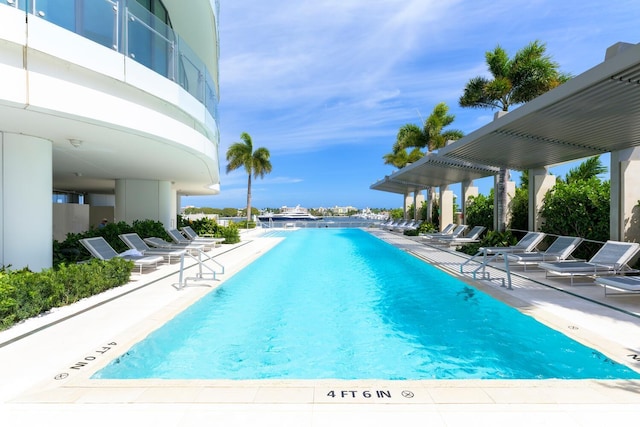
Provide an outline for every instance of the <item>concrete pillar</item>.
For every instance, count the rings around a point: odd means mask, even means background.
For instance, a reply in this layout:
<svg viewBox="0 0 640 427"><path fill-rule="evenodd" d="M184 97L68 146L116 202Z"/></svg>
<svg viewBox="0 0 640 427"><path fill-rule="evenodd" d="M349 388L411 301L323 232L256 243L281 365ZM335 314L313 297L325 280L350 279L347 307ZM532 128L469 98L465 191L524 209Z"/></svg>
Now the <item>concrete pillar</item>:
<svg viewBox="0 0 640 427"><path fill-rule="evenodd" d="M610 177L611 181L610 224L610 238L614 240L636 242L640 242L640 184L640 148L636 147L611 153Z"/></svg>
<svg viewBox="0 0 640 427"><path fill-rule="evenodd" d="M461 210L462 214L462 224L467 224L466 219L467 215L466 214L467 206L470 202L470 198L478 196L479 192L478 187L475 187L473 181L466 181L461 184L462 190Z"/></svg>
<svg viewBox="0 0 640 427"><path fill-rule="evenodd" d="M116 180L115 191L115 221L124 221L130 224L136 220L145 220L149 219L161 222L166 227L171 228L175 228L175 216L176 202L175 191L172 190L170 181L137 180L131 179L120 179Z"/></svg>
<svg viewBox="0 0 640 427"><path fill-rule="evenodd" d="M27 267L32 271L37 272L52 266L53 248L52 163L52 145L50 141L34 137L9 133L0 133L0 218L0 265L16 270Z"/></svg>
<svg viewBox="0 0 640 427"><path fill-rule="evenodd" d="M543 219L540 215L540 211L543 206L543 200L546 193L556 184L556 177L549 174L547 168L529 169L528 200L528 229L532 231L540 231Z"/></svg>
<svg viewBox="0 0 640 427"><path fill-rule="evenodd" d="M441 231L448 225L454 221L453 217L454 215L453 209L454 193L450 190L448 186L440 186L440 196L439 200L440 216L439 215L440 221L439 230Z"/></svg>

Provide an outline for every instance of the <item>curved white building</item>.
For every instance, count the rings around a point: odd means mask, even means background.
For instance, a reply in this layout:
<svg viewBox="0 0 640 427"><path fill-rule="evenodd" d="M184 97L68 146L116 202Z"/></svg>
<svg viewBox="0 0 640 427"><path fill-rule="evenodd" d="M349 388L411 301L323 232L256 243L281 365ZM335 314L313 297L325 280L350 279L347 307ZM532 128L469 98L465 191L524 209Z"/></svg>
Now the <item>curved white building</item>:
<svg viewBox="0 0 640 427"><path fill-rule="evenodd" d="M82 232L106 217L110 220L131 222L137 219L155 219L170 227L174 226L180 195L216 194L219 190L218 131L218 0L27 0L0 0L0 226L0 265L15 269L27 266L35 271L52 266L52 238L63 240L67 232Z"/></svg>

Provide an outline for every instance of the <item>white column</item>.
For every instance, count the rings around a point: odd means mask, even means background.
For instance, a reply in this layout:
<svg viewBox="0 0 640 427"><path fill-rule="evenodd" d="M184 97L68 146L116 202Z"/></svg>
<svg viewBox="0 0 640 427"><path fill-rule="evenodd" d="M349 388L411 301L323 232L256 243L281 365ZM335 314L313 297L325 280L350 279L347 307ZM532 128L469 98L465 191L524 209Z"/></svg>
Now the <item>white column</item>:
<svg viewBox="0 0 640 427"><path fill-rule="evenodd" d="M462 198L461 202L462 220L462 224L467 224L467 207L472 197L477 197L479 193L479 189L473 185L473 181L466 181L462 183Z"/></svg>
<svg viewBox="0 0 640 427"><path fill-rule="evenodd" d="M611 181L610 224L610 236L612 240L640 242L640 184L640 148L631 148L611 153L610 177Z"/></svg>
<svg viewBox="0 0 640 427"><path fill-rule="evenodd" d="M441 232L447 225L453 222L453 205L454 193L450 190L448 186L440 186L440 196L439 200L440 216L439 215L440 224L439 228Z"/></svg>
<svg viewBox="0 0 640 427"><path fill-rule="evenodd" d="M539 231L542 223L543 219L540 215L540 212L543 206L543 201L544 197L549 190L554 187L556 180L555 176L548 174L548 169L546 168L530 169L529 172L528 197L528 229L531 231Z"/></svg>
<svg viewBox="0 0 640 427"><path fill-rule="evenodd" d="M16 270L25 267L37 272L52 266L53 247L52 166L52 143L47 140L29 136L7 133L0 133L0 214L0 265Z"/></svg>
<svg viewBox="0 0 640 427"><path fill-rule="evenodd" d="M176 207L175 195L171 188L171 183L167 181L139 180L128 179L121 179L116 180L115 191L115 221L124 221L130 224L135 220L153 220L161 222L166 227L171 228L175 228L175 205Z"/></svg>

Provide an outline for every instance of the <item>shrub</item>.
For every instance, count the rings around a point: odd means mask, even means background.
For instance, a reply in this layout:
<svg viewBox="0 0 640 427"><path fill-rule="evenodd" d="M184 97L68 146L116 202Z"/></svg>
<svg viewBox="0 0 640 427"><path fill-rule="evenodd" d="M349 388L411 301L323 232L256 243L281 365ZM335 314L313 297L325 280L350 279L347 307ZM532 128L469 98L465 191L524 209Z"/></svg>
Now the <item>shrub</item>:
<svg viewBox="0 0 640 427"><path fill-rule="evenodd" d="M192 227L197 234L202 235L207 234L212 235L215 237L224 237L225 239L224 244L231 244L238 243L240 240L238 225L230 221L228 226L220 226L215 220L204 217L200 219L191 221L183 220L183 225L188 225ZM246 221L242 224L246 228ZM250 222L250 227L252 223L255 228L255 223Z"/></svg>
<svg viewBox="0 0 640 427"><path fill-rule="evenodd" d="M493 190L491 190L490 194L487 196L481 194L477 196L470 198L470 202L466 208L466 214L465 223L475 226L485 226L489 230L493 230Z"/></svg>
<svg viewBox="0 0 640 427"><path fill-rule="evenodd" d="M528 222L528 189L520 187L516 189L515 196L511 202L511 211L510 228L521 230L528 230L529 225Z"/></svg>
<svg viewBox="0 0 640 427"><path fill-rule="evenodd" d="M120 258L107 261L102 261L94 259L87 263L66 265L62 264L56 269L48 269L36 274L26 269L12 271L5 269L0 270L0 330L5 329L20 321L46 312L52 308L70 304L79 300L115 287L128 283L133 266L133 262Z"/></svg>
<svg viewBox="0 0 640 427"><path fill-rule="evenodd" d="M229 223L228 227L220 227L219 232L220 230L220 236L216 235L216 237L225 237L225 241L222 243L228 244L232 244L240 242L240 237L238 227L233 223Z"/></svg>
<svg viewBox="0 0 640 427"><path fill-rule="evenodd" d="M604 242L610 238L610 186L608 181L602 182L595 178L584 180L577 180L571 183L557 182L553 189L548 192L545 196L541 214L544 220L540 231L552 234L582 237L588 239ZM573 256L588 259L592 257L600 246L585 242L579 246Z"/></svg>

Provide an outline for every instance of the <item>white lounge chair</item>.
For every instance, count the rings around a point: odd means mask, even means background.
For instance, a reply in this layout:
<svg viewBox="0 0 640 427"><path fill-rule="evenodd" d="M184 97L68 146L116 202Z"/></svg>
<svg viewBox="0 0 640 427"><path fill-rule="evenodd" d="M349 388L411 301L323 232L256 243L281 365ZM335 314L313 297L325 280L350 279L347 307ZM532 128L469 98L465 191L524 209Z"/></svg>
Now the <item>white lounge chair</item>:
<svg viewBox="0 0 640 427"><path fill-rule="evenodd" d="M219 246L226 240L225 238L207 237L202 237L197 234L190 226L185 226L181 228L181 230L186 238L190 240L195 243L213 243L215 248Z"/></svg>
<svg viewBox="0 0 640 427"><path fill-rule="evenodd" d="M480 241L480 237L487 227L481 226L474 226L467 234L462 237L456 237L452 235L448 235L442 236L436 239L430 244L438 245L459 246L470 243L476 243Z"/></svg>
<svg viewBox="0 0 640 427"><path fill-rule="evenodd" d="M164 239L157 237L150 237L148 238L143 238L144 242L156 248L179 249L185 249L193 254L199 251L204 251L208 248L201 244L190 243L192 244L178 244L166 241Z"/></svg>
<svg viewBox="0 0 640 427"><path fill-rule="evenodd" d="M493 254L520 253L532 252L545 237L545 233L539 232L529 232L514 245L505 247L480 247L478 254L492 255Z"/></svg>
<svg viewBox="0 0 640 427"><path fill-rule="evenodd" d="M137 250L144 255L158 255L164 257L170 264L172 258L178 258L188 251L184 248L177 249L171 248L150 248L147 244L137 233L127 233L119 235L120 239L131 249Z"/></svg>
<svg viewBox="0 0 640 427"><path fill-rule="evenodd" d="M386 227L388 231L393 231L395 228L400 227L404 225L409 221L406 220L398 220Z"/></svg>
<svg viewBox="0 0 640 427"><path fill-rule="evenodd" d="M443 238L455 238L462 237L463 233L469 227L466 225L457 225L452 228L444 228L450 231L444 231L439 233L435 233L427 234L421 236L423 239L428 241L435 240Z"/></svg>
<svg viewBox="0 0 640 427"><path fill-rule="evenodd" d="M415 226L416 222L415 220L409 220L403 224L395 227L394 226L393 231L400 232L401 232L407 229L411 228Z"/></svg>
<svg viewBox="0 0 640 427"><path fill-rule="evenodd" d="M165 230L173 241L177 244L181 245L185 245L196 244L204 246L206 250L213 248L217 243L213 242L201 241L195 242L189 239L180 232L179 230L166 228Z"/></svg>
<svg viewBox="0 0 640 427"><path fill-rule="evenodd" d="M595 283L604 287L605 296L616 295L634 295L640 294L640 276L615 276L613 277L596 277ZM607 291L612 288L614 292Z"/></svg>
<svg viewBox="0 0 640 427"><path fill-rule="evenodd" d="M515 254L508 254L507 257L510 262L523 266L525 271L528 265L537 265L541 262L549 262L566 260L572 254L582 241L583 239L579 237L565 236L559 236L544 252L530 252Z"/></svg>
<svg viewBox="0 0 640 427"><path fill-rule="evenodd" d="M430 236L434 237L447 235L452 233L451 232L455 229L456 225L452 223L449 223L441 232L425 233L420 234L420 236Z"/></svg>
<svg viewBox="0 0 640 427"><path fill-rule="evenodd" d="M102 237L89 238L81 239L80 242L90 253L94 257L103 260L109 260L113 258L120 257L134 262L134 264L140 268L140 273L142 273L144 267L150 267L157 268L158 263L163 261L163 256L154 256L134 255L126 253L118 254L108 242Z"/></svg>
<svg viewBox="0 0 640 427"><path fill-rule="evenodd" d="M627 264L637 253L640 249L640 244L636 243L612 241L607 241L593 257L588 261L541 262L538 266L546 271L546 276L551 275L561 277L569 277L571 285L575 284L573 280L575 276L590 277L595 277L603 275L616 275L632 270Z"/></svg>

